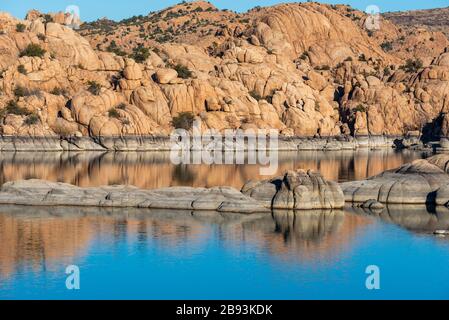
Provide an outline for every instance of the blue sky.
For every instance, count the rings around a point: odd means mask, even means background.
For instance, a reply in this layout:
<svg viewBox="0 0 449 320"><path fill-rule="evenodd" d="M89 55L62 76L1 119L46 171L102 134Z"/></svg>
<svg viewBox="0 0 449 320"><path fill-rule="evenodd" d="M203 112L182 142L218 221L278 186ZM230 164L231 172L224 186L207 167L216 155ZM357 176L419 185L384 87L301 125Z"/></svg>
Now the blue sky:
<svg viewBox="0 0 449 320"><path fill-rule="evenodd" d="M127 0L123 1L97 0L0 0L0 11L6 11L17 17L23 18L28 10L33 8L45 12L65 11L65 8L70 5L77 5L80 9L81 17L83 21L90 21L98 18L107 17L116 20L130 17L134 15L146 14L151 11L156 11L177 3L181 2L181 0ZM397 0L393 1L389 0L342 0L338 1L328 0L323 0L320 2L331 3L342 3L349 4L354 7L363 10L369 5L377 5L383 12L388 11L419 9L445 7L449 7L449 0ZM213 0L212 3L216 6L221 9L225 8L237 11L245 11L257 5L266 6L288 1L270 0Z"/></svg>

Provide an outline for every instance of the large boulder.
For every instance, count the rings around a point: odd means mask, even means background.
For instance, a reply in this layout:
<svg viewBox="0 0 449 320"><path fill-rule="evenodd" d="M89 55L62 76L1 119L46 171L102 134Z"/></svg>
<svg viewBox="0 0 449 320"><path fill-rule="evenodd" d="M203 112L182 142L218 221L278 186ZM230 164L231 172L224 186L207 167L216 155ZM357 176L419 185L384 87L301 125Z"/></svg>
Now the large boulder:
<svg viewBox="0 0 449 320"><path fill-rule="evenodd" d="M446 204L449 200L449 194L448 190L449 180L449 176L446 171L449 160L449 155L438 155L427 159L421 159L404 165L398 169L386 171L379 175L366 180L343 183L341 185L347 202L358 203L363 203L369 200L376 200L381 203L392 204Z"/></svg>
<svg viewBox="0 0 449 320"><path fill-rule="evenodd" d="M285 176L259 182L249 181L242 189L243 193L261 202L267 207L271 207L275 209L314 210L315 209L338 209L343 208L345 203L343 193L338 184L331 181L327 181L318 173L311 171L300 170L296 171L288 171Z"/></svg>

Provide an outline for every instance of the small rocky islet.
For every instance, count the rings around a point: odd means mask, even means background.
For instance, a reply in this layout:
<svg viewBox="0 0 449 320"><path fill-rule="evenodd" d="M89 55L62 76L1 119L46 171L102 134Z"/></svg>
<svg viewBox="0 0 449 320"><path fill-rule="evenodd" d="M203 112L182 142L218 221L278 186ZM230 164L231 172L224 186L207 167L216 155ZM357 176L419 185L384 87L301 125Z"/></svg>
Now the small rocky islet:
<svg viewBox="0 0 449 320"><path fill-rule="evenodd" d="M68 184L38 180L28 180L8 182L0 188L0 204L34 206L72 206L165 209L226 212L247 214L269 212L273 210L300 210L343 209L345 205L381 211L387 205L408 205L447 206L449 202L449 155L441 154L406 164L397 169L386 171L378 175L362 181L345 182L340 184L324 179L320 173L307 170L288 171L283 176L261 181L248 181L240 191L230 187L201 188L183 187L173 187L149 190L128 186L110 186L83 188Z"/></svg>

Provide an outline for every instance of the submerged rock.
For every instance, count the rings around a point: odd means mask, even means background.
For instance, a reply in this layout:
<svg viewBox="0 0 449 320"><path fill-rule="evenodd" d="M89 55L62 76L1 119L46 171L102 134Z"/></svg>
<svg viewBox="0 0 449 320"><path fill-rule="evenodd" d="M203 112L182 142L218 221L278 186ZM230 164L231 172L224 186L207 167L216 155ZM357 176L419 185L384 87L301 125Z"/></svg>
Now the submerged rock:
<svg viewBox="0 0 449 320"><path fill-rule="evenodd" d="M384 205L376 200L372 199L365 202L360 206L365 209L380 210L384 209Z"/></svg>
<svg viewBox="0 0 449 320"><path fill-rule="evenodd" d="M250 181L242 188L242 193L249 196L262 203L267 207L271 207L274 209L292 209L301 210L324 209L339 209L344 207L344 196L342 191L337 183L325 180L320 174L311 171L299 170L297 171L289 171L284 176L258 182Z"/></svg>
<svg viewBox="0 0 449 320"><path fill-rule="evenodd" d="M380 203L397 204L431 204L444 205L449 202L449 175L447 174L449 161L449 155L438 155L425 160L421 159L404 165L398 169L387 171L379 175L366 180L343 183L341 185L347 202L358 203L364 203L373 199Z"/></svg>
<svg viewBox="0 0 449 320"><path fill-rule="evenodd" d="M105 207L126 207L160 209L201 210L211 211L247 213L268 212L269 210L253 199L244 195L237 190L229 187L203 188L177 187L150 190L146 190L130 186L113 186L90 188L83 188L63 183L57 183L38 180L27 180L5 183L0 190L0 204L8 204L32 206L70 206Z"/></svg>

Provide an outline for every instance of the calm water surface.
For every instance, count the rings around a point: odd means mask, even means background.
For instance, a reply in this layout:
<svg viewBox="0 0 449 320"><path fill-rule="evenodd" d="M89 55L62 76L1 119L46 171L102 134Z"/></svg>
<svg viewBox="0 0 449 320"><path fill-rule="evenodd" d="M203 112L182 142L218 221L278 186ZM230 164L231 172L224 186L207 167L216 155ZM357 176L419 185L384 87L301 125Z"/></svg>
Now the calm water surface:
<svg viewBox="0 0 449 320"><path fill-rule="evenodd" d="M365 299L424 298L449 299L449 240L431 235L435 229L449 229L449 210L428 211L425 207L390 207L377 214L349 209L342 211L318 211L297 213L281 211L259 215L220 214L209 212L163 211L128 209L66 208L32 208L16 206L0 206L0 299L32 298L113 299L279 299L350 298ZM119 183L129 183L148 188L175 185L209 186L224 184L240 187L245 179L257 176L258 168L254 166L188 166L180 168L171 165L164 154L44 154L21 154L1 155L0 178L5 181L27 178L43 178L86 186ZM342 181L360 179L426 155L414 152L398 153L391 151L284 154L281 158L280 171L299 167L319 169L327 178ZM365 268L370 265L378 265L381 272L381 290L367 291ZM74 264L81 269L81 290L67 291L65 268ZM187 180L181 170L188 170L192 175Z"/></svg>

